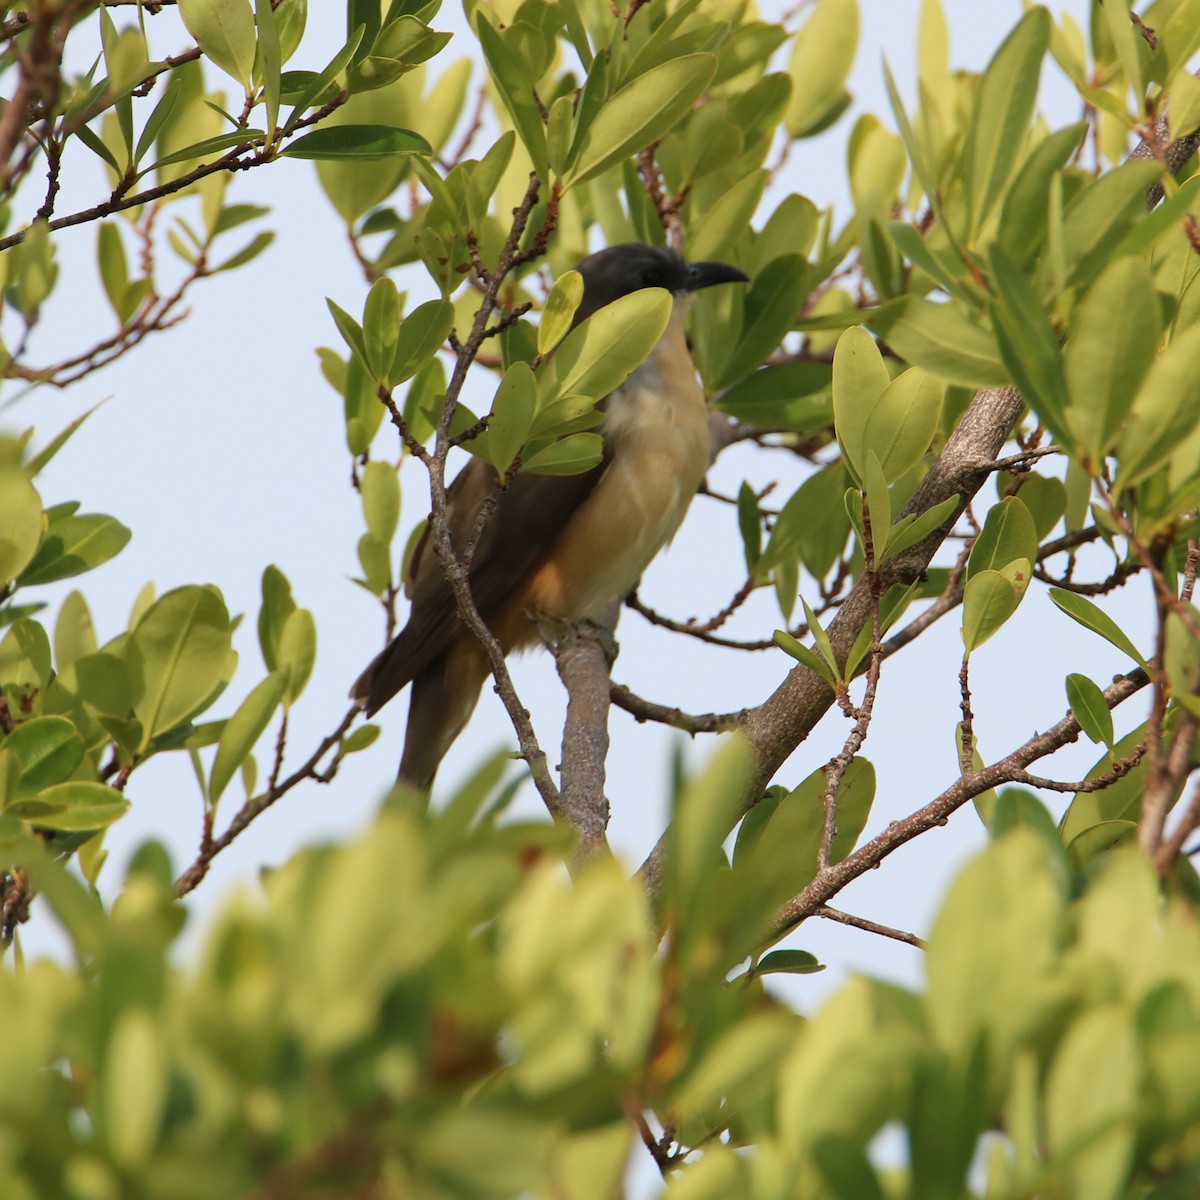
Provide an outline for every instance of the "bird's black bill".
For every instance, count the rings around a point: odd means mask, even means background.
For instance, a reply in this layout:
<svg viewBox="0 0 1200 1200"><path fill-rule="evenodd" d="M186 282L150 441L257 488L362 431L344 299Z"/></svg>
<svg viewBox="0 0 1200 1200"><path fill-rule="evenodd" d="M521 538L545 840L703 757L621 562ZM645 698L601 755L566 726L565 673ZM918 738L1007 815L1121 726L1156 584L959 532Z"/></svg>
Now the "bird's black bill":
<svg viewBox="0 0 1200 1200"><path fill-rule="evenodd" d="M687 291L694 291L720 284L736 282L749 282L749 277L739 269L733 266L718 262L698 262L687 265Z"/></svg>

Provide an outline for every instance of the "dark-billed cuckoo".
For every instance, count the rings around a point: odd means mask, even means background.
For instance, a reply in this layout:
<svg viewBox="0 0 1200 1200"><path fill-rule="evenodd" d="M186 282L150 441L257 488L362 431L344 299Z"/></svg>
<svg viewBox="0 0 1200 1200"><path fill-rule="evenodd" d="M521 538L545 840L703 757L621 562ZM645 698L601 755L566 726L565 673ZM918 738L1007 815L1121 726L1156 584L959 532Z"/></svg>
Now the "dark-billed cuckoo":
<svg viewBox="0 0 1200 1200"><path fill-rule="evenodd" d="M475 607L506 653L538 642L537 618L573 621L596 617L611 599L626 594L679 527L709 465L710 445L706 405L683 330L689 296L700 288L748 279L739 269L717 262L687 263L671 249L630 243L603 249L578 264L585 288L574 325L621 297L647 287L661 287L674 294L673 310L665 332L647 358L597 406L602 412L603 461L587 472L572 476L516 475L500 496L478 540L468 572ZM371 716L409 682L413 685L400 780L428 789L445 754L470 717L490 668L481 644L462 622L427 530L412 554L406 590L413 607L407 624L358 679L350 693ZM461 554L497 481L496 471L481 458L472 458L447 489L447 517L452 545Z"/></svg>

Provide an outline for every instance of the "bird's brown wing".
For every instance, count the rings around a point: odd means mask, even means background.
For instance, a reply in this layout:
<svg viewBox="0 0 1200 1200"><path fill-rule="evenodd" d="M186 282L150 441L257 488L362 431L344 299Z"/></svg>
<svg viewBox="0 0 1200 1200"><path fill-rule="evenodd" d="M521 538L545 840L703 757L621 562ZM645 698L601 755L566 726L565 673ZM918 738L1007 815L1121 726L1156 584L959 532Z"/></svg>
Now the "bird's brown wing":
<svg viewBox="0 0 1200 1200"><path fill-rule="evenodd" d="M535 566L552 548L573 513L592 491L607 465L604 461L583 474L568 476L517 475L502 494L480 536L468 578L476 607L485 620L523 583ZM372 715L449 647L462 628L454 597L426 531L416 546L410 565L408 591L413 604L407 625L360 676L350 694ZM460 554L469 542L482 509L495 489L496 471L479 458L472 458L447 489L447 516L452 543Z"/></svg>

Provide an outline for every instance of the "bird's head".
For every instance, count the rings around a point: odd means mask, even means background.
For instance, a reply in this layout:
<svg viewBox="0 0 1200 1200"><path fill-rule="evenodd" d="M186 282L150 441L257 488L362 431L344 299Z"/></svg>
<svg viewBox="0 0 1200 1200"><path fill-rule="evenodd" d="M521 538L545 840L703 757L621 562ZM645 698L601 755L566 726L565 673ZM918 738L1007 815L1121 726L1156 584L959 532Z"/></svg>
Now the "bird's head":
<svg viewBox="0 0 1200 1200"><path fill-rule="evenodd" d="M675 294L679 298L717 284L749 281L748 276L736 267L718 262L687 262L675 251L667 247L632 242L620 244L600 250L583 260L578 267L584 283L584 296L575 317L576 324L601 308L624 296L644 288L661 287Z"/></svg>

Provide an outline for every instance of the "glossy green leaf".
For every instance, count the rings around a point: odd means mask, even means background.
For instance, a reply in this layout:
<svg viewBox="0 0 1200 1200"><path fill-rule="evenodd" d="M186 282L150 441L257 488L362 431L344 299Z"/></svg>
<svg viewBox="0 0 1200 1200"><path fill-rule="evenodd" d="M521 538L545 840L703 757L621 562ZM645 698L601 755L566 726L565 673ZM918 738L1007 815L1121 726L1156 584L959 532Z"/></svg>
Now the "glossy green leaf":
<svg viewBox="0 0 1200 1200"><path fill-rule="evenodd" d="M179 0L178 8L185 25L208 59L239 82L249 92L256 51L255 20L248 0Z"/></svg>
<svg viewBox="0 0 1200 1200"><path fill-rule="evenodd" d="M254 11L258 45L258 66L261 74L266 115L266 130L269 136L273 134L278 125L281 92L282 54L278 25L269 0L255 0Z"/></svg>
<svg viewBox="0 0 1200 1200"><path fill-rule="evenodd" d="M572 331L549 360L538 369L539 410L567 396L580 395L599 399L618 387L645 358L657 343L666 329L673 303L670 293L660 288L647 288L624 296L596 312Z"/></svg>
<svg viewBox="0 0 1200 1200"><path fill-rule="evenodd" d="M890 483L895 482L923 458L941 421L942 387L931 376L914 367L900 375L889 384L869 410L862 435L864 453L877 455L885 479Z"/></svg>
<svg viewBox="0 0 1200 1200"><path fill-rule="evenodd" d="M135 690L133 712L145 730L140 750L145 751L154 736L168 730L199 712L228 676L232 629L225 604L212 588L187 586L165 593L145 613L126 642L123 655L133 677Z"/></svg>
<svg viewBox="0 0 1200 1200"><path fill-rule="evenodd" d="M316 655L316 628L311 612L298 608L290 612L283 623L276 652L278 669L287 673L287 684L285 702L287 706L293 705L302 693L311 675Z"/></svg>
<svg viewBox="0 0 1200 1200"><path fill-rule="evenodd" d="M83 741L72 722L61 716L41 716L18 725L3 741L3 749L14 754L19 763L21 775L20 788L24 795L68 779L82 760L84 751Z"/></svg>
<svg viewBox="0 0 1200 1200"><path fill-rule="evenodd" d="M41 500L36 490L23 472L12 468L0 471L0 583L15 580L33 560L38 550L43 531L43 512Z"/></svg>
<svg viewBox="0 0 1200 1200"><path fill-rule="evenodd" d="M132 535L130 530L113 517L99 514L69 515L51 522L37 554L18 579L22 586L45 584L72 577L96 568L117 555L128 543Z"/></svg>
<svg viewBox="0 0 1200 1200"><path fill-rule="evenodd" d="M261 653L268 671L275 671L278 665L278 646L284 623L296 606L292 596L290 583L277 566L270 565L264 570L261 582L262 601L257 624L257 629Z"/></svg>
<svg viewBox="0 0 1200 1200"><path fill-rule="evenodd" d="M1079 307L1064 356L1069 402L1065 419L1092 470L1097 470L1131 408L1139 388L1154 358L1159 335L1158 306L1149 267L1138 258L1119 259L1099 275Z"/></svg>
<svg viewBox="0 0 1200 1200"><path fill-rule="evenodd" d="M947 498L921 514L908 514L892 526L881 562L885 562L923 541L952 517L959 505L961 499L956 495Z"/></svg>
<svg viewBox="0 0 1200 1200"><path fill-rule="evenodd" d="M75 661L75 670L77 691L82 699L101 713L120 718L128 715L133 708L135 689L134 682L125 660L112 653L101 651L81 656Z"/></svg>
<svg viewBox="0 0 1200 1200"><path fill-rule="evenodd" d="M1046 1082L1046 1128L1049 1147L1055 1161L1064 1165L1075 1195L1095 1200L1114 1200L1127 1194L1126 1182L1137 1142L1137 1109L1144 1078L1141 1054L1132 1017L1118 1005L1106 1005L1084 1013L1071 1024L1051 1064Z"/></svg>
<svg viewBox="0 0 1200 1200"><path fill-rule="evenodd" d="M539 355L544 355L560 342L571 328L576 312L583 297L583 280L578 271L571 270L563 273L555 282L544 304L537 334L537 350Z"/></svg>
<svg viewBox="0 0 1200 1200"><path fill-rule="evenodd" d="M571 151L569 168L563 178L564 187L571 187L601 173L631 154L660 139L672 129L702 95L715 73L717 61L713 54L699 53L673 59L640 75L607 100Z"/></svg>
<svg viewBox="0 0 1200 1200"><path fill-rule="evenodd" d="M1016 588L1000 571L988 569L977 572L970 577L964 590L962 635L968 654L974 651L1000 629L1016 609L1020 598Z"/></svg>
<svg viewBox="0 0 1200 1200"><path fill-rule="evenodd" d="M1004 386L1010 378L992 334L964 316L957 306L910 296L889 303L871 314L868 322L871 329L905 360L950 383L976 388Z"/></svg>
<svg viewBox="0 0 1200 1200"><path fill-rule="evenodd" d="M128 811L129 803L118 791L104 784L85 781L68 781L42 789L35 797L21 801L9 808L11 813L40 827L64 831L81 831L101 829L113 823ZM39 806L46 810L39 813Z"/></svg>
<svg viewBox="0 0 1200 1200"><path fill-rule="evenodd" d="M281 703L288 683L287 670L279 670L271 673L250 692L231 718L226 722L220 738L209 781L209 803L215 806L230 781L267 728L272 716Z"/></svg>
<svg viewBox="0 0 1200 1200"><path fill-rule="evenodd" d="M1058 341L1039 298L1028 278L999 247L992 249L992 275L998 301L992 313L1002 356L1013 381L1021 391L1024 398L1056 438L1063 438L1066 432L1063 403L1067 393L1064 364Z"/></svg>
<svg viewBox="0 0 1200 1200"><path fill-rule="evenodd" d="M825 970L825 965L821 963L816 956L809 952L801 950L774 950L763 956L755 966L755 975L778 973L806 975L816 973Z"/></svg>
<svg viewBox="0 0 1200 1200"><path fill-rule="evenodd" d="M1107 263L1112 251L1123 239L1139 217L1146 219L1146 196L1148 189L1161 178L1162 168L1156 161L1135 160L1109 171L1085 187L1067 207L1063 215L1063 252L1066 271L1064 286L1086 285Z"/></svg>
<svg viewBox="0 0 1200 1200"><path fill-rule="evenodd" d="M792 84L792 92L785 121L789 133L794 137L810 136L824 128L843 110L849 99L845 87L857 50L859 27L859 14L856 0L820 0L797 35L788 69Z"/></svg>
<svg viewBox="0 0 1200 1200"><path fill-rule="evenodd" d="M401 322L397 337L395 354L389 375L393 387L410 379L428 362L445 343L454 324L454 305L446 300L435 300L421 304Z"/></svg>
<svg viewBox="0 0 1200 1200"><path fill-rule="evenodd" d="M1020 497L1011 496L989 509L984 525L972 549L968 562L968 577L982 570L1000 571L1016 560L1023 559L1032 562L1037 559L1038 539L1033 519Z"/></svg>
<svg viewBox="0 0 1200 1200"><path fill-rule="evenodd" d="M1029 10L994 55L980 83L972 122L963 151L970 234L974 239L1000 200L1006 183L1016 163L1017 153L1027 134L1036 101L1042 60L1049 45L1050 17L1046 10L1037 6Z"/></svg>
<svg viewBox="0 0 1200 1200"><path fill-rule="evenodd" d="M401 504L401 495L398 475L392 465L373 459L363 468L360 478L360 489L367 528L371 535L385 546L389 545L395 536L399 520Z"/></svg>
<svg viewBox="0 0 1200 1200"><path fill-rule="evenodd" d="M382 125L360 125L342 124L321 127L299 137L279 153L284 156L309 160L371 162L413 155L430 155L432 150L427 141L415 131Z"/></svg>
<svg viewBox="0 0 1200 1200"><path fill-rule="evenodd" d="M790 331L808 290L808 266L802 255L789 253L769 263L752 281L745 295L743 306L743 324L741 336L720 369L714 387L727 386L743 378L760 365Z"/></svg>
<svg viewBox="0 0 1200 1200"><path fill-rule="evenodd" d="M1163 353L1155 360L1138 391L1127 428L1117 437L1114 449L1118 459L1117 484L1122 491L1129 489L1164 465L1172 450L1200 424L1200 325L1194 325L1174 337Z"/></svg>
<svg viewBox="0 0 1200 1200"><path fill-rule="evenodd" d="M819 655L786 631L776 630L773 635L774 644L804 666L817 673L833 689L837 688L839 680L837 672Z"/></svg>
<svg viewBox="0 0 1200 1200"><path fill-rule="evenodd" d="M530 435L537 401L537 382L529 365L518 360L509 367L497 387L486 434L485 455L500 476L504 474Z"/></svg>
<svg viewBox="0 0 1200 1200"><path fill-rule="evenodd" d="M548 182L549 170L545 128L525 71L502 37L484 14L480 12L475 19L475 27L484 59L500 97L526 150L540 179Z"/></svg>
<svg viewBox="0 0 1200 1200"><path fill-rule="evenodd" d="M1000 210L997 241L1015 262L1022 267L1032 262L1046 238L1051 180L1066 166L1088 130L1088 123L1080 122L1050 134L1035 146L1020 166L1007 191Z"/></svg>
<svg viewBox="0 0 1200 1200"><path fill-rule="evenodd" d="M591 433L577 433L557 441L533 454L521 465L524 473L550 475L568 475L579 474L599 464L603 455L603 441L599 435Z"/></svg>
<svg viewBox="0 0 1200 1200"><path fill-rule="evenodd" d="M832 372L828 363L797 362L765 367L752 373L737 384L715 397L714 402L719 409L747 423L798 432L808 432L828 427L832 422Z"/></svg>
<svg viewBox="0 0 1200 1200"><path fill-rule="evenodd" d="M856 326L845 331L838 340L833 363L833 402L835 426L845 461L852 472L860 479L866 457L866 430L871 411L890 384L891 379L874 339L864 330Z"/></svg>
<svg viewBox="0 0 1200 1200"><path fill-rule="evenodd" d="M1148 669L1146 661L1133 643L1109 615L1087 598L1061 589L1051 588L1049 595L1058 608L1080 624L1094 632L1128 655L1144 669Z"/></svg>
<svg viewBox="0 0 1200 1200"><path fill-rule="evenodd" d="M1112 714L1104 699L1102 690L1093 680L1081 674L1073 673L1066 677L1066 693L1073 715L1083 731L1093 742L1102 743L1112 749L1114 734Z"/></svg>

